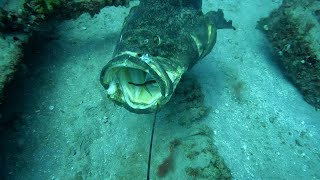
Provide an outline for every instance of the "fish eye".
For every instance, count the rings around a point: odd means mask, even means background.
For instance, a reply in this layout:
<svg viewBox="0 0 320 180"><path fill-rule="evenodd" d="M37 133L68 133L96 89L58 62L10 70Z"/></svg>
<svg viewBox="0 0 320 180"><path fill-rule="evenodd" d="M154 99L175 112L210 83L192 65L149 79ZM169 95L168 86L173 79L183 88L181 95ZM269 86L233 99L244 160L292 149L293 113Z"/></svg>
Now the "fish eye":
<svg viewBox="0 0 320 180"><path fill-rule="evenodd" d="M160 45L161 41L160 43L160 37L156 35L154 36L153 37L153 42L158 45Z"/></svg>

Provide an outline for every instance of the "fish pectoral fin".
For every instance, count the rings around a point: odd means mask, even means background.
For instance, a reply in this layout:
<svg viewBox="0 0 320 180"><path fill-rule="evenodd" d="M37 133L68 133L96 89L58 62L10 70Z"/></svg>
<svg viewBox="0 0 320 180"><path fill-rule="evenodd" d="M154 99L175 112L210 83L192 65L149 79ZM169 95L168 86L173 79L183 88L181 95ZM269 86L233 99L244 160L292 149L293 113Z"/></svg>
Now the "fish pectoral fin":
<svg viewBox="0 0 320 180"><path fill-rule="evenodd" d="M217 30L218 29L231 29L236 30L236 29L232 24L232 20L227 21L224 17L224 14L222 9L218 9L218 11L212 11L208 12L205 16L211 21L213 20L215 25L216 25Z"/></svg>

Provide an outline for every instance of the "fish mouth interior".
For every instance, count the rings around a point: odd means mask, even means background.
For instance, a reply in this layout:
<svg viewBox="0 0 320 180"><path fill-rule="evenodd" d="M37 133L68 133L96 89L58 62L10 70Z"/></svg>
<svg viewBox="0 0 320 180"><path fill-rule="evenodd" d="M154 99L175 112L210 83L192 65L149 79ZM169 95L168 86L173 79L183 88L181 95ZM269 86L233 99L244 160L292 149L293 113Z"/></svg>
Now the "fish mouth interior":
<svg viewBox="0 0 320 180"><path fill-rule="evenodd" d="M104 87L108 90L107 91L108 95L113 99L117 101L121 100L134 109L146 109L156 104L162 96L160 87L158 83L154 77L149 73L144 70L138 68L122 66L117 67L113 67L106 73L104 79L108 82L103 82L109 85Z"/></svg>

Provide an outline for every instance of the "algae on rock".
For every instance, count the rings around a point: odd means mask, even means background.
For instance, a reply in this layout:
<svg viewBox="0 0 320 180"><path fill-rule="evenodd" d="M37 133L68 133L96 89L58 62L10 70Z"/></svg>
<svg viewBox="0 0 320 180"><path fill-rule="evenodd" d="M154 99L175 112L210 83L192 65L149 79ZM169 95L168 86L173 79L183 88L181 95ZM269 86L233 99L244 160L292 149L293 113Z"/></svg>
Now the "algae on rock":
<svg viewBox="0 0 320 180"><path fill-rule="evenodd" d="M320 1L312 0L301 1L297 0L284 0L279 9L275 10L266 18L262 18L258 23L258 28L264 32L275 49L276 52L279 56L279 60L284 69L286 74L301 93L306 101L317 109L320 109L320 35L319 37L320 29L320 23L319 19L320 15Z"/></svg>
<svg viewBox="0 0 320 180"><path fill-rule="evenodd" d="M23 45L28 43L27 38L33 34L43 30L42 25L51 20L65 20L77 17L84 13L89 13L92 15L99 13L100 10L106 6L124 6L129 4L129 0L14 0L9 1L3 1L0 4L0 104L4 88L9 81L13 78L17 67L23 55Z"/></svg>

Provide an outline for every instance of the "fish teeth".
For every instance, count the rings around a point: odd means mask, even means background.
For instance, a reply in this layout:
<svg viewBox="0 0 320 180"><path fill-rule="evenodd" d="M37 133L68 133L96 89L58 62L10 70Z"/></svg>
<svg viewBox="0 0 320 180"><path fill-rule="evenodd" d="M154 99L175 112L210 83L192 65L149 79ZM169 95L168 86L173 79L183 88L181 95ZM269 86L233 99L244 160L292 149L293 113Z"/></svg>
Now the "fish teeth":
<svg viewBox="0 0 320 180"><path fill-rule="evenodd" d="M115 93L117 88L116 85L115 81L112 81L109 85L108 90L107 88L107 93L110 95Z"/></svg>

